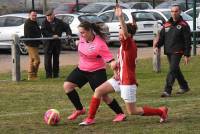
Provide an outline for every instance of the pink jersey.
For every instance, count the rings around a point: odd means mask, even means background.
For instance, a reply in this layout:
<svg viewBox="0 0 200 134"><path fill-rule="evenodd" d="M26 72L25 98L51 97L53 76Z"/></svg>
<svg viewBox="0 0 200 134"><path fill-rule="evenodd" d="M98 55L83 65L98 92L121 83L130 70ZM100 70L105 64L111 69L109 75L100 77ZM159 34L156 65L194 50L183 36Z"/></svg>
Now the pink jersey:
<svg viewBox="0 0 200 134"><path fill-rule="evenodd" d="M80 37L78 49L79 57L79 62L78 66L80 70L92 72L97 70L105 68L106 64L106 62L108 62L113 59L113 56L104 40L103 40L97 35L95 35L95 39L91 42L88 43L84 38Z"/></svg>
<svg viewBox="0 0 200 134"><path fill-rule="evenodd" d="M121 45L118 52L119 68L118 72L119 74L120 80L120 84L123 85L132 85L136 84L136 76L135 71L136 65L137 51L136 43L134 41L131 37L129 37L125 40L122 40L121 43Z"/></svg>

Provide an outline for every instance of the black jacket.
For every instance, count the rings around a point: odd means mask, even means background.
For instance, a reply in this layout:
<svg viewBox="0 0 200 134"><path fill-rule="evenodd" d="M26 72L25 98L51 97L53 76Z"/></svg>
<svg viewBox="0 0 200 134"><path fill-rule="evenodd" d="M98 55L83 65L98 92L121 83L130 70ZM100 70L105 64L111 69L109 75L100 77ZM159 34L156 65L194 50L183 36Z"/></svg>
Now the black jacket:
<svg viewBox="0 0 200 134"><path fill-rule="evenodd" d="M160 33L160 37L158 42L158 46L156 47L160 48L163 44L164 46L164 53L167 54L172 54L174 53L179 54L183 54L183 55L188 57L190 56L191 46L191 35L190 28L187 23L187 21L186 23L180 15L180 19L177 21L175 23L171 17L164 25Z"/></svg>
<svg viewBox="0 0 200 134"><path fill-rule="evenodd" d="M68 24L59 19L55 18L54 17L53 25L45 19L43 23L42 22L41 30L44 37L52 37L54 35L58 35L60 38L62 34L64 32L66 32L67 35L71 35L72 33L70 28ZM58 43L61 43L60 40L55 41Z"/></svg>
<svg viewBox="0 0 200 134"><path fill-rule="evenodd" d="M41 36L41 31L37 22L35 21L33 21L29 19L28 18L25 22L24 27L24 37L27 38L40 38ZM29 46L35 47L39 47L37 46L43 42L40 41L25 41L25 44Z"/></svg>

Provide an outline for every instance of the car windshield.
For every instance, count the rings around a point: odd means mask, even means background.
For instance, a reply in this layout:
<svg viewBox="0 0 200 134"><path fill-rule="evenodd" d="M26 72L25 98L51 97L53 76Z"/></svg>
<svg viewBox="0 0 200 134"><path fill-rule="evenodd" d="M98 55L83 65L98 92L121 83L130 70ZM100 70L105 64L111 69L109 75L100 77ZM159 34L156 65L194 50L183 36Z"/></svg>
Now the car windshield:
<svg viewBox="0 0 200 134"><path fill-rule="evenodd" d="M183 12L182 11L181 15L183 18L183 20L188 21L192 21L194 19L192 17ZM169 11L162 11L162 12L166 17L168 20L171 16L171 12Z"/></svg>
<svg viewBox="0 0 200 134"><path fill-rule="evenodd" d="M156 20L154 16L153 15L153 14L146 12L133 12L131 13L133 17L134 15L135 20L138 21L155 21Z"/></svg>
<svg viewBox="0 0 200 134"><path fill-rule="evenodd" d="M105 6L106 5L98 4L90 4L86 6L79 10L80 12L87 13L97 13L101 11Z"/></svg>
<svg viewBox="0 0 200 134"><path fill-rule="evenodd" d="M181 8L183 11L187 10L188 7L188 9L189 9L193 7L193 0L187 0L187 7L186 9L186 0L169 0L171 1L167 1L160 4L156 6L156 9L164 9L165 7L165 9L169 8L167 9L171 8L172 5L174 5L178 4ZM196 0L196 5L197 7L200 5L199 1L200 2L199 0Z"/></svg>
<svg viewBox="0 0 200 134"><path fill-rule="evenodd" d="M103 22L103 20L97 16L95 15L82 15L84 16L79 16L78 18L80 22L87 21L92 23Z"/></svg>
<svg viewBox="0 0 200 134"><path fill-rule="evenodd" d="M3 25L9 27L12 26L18 26L22 25L25 21L27 19L24 18L12 16L7 17L5 20L5 24Z"/></svg>
<svg viewBox="0 0 200 134"><path fill-rule="evenodd" d="M69 11L70 9L71 8L67 5L63 4L61 5L56 8L55 7L55 11Z"/></svg>
<svg viewBox="0 0 200 134"><path fill-rule="evenodd" d="M193 17L194 13L193 14L193 9L190 10L186 12L184 12L192 17ZM198 18L200 13L200 8L197 8L196 11L196 18Z"/></svg>

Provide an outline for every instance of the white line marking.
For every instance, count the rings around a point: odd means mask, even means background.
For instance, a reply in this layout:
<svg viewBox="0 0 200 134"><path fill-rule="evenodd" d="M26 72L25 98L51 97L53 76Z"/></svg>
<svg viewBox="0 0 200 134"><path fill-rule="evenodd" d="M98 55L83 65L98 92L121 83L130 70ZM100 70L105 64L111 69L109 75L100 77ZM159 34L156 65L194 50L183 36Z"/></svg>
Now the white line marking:
<svg viewBox="0 0 200 134"><path fill-rule="evenodd" d="M155 101L154 99L154 101L152 100L146 101L139 103L136 104L148 104L157 103L159 101L160 103L169 102L185 101L191 101L189 102L196 101L200 101L200 98L183 99L173 99L169 98L169 100L167 99L159 100ZM18 113L14 113L0 114L0 117L10 117L17 116L28 115L39 114L42 112L20 112ZM67 108L69 109L62 109L58 111L67 111L69 112L73 110L75 108L71 109ZM99 107L103 107L105 106L101 106ZM122 104L121 106L123 106Z"/></svg>

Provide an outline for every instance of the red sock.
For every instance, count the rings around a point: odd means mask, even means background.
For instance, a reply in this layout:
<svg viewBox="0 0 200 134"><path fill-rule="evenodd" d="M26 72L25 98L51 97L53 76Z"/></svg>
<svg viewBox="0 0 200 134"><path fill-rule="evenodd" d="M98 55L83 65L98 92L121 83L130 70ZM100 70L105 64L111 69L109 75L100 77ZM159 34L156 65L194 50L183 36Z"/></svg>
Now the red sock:
<svg viewBox="0 0 200 134"><path fill-rule="evenodd" d="M93 96L90 102L89 112L88 117L89 118L93 119L95 117L96 113L97 110L100 104L100 99L98 98L96 98Z"/></svg>
<svg viewBox="0 0 200 134"><path fill-rule="evenodd" d="M143 116L151 116L156 115L161 116L163 112L158 108L154 108L146 106L144 107L143 108L143 112L144 110Z"/></svg>

